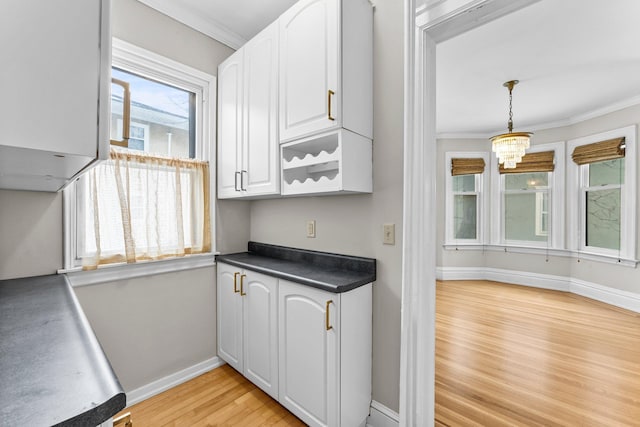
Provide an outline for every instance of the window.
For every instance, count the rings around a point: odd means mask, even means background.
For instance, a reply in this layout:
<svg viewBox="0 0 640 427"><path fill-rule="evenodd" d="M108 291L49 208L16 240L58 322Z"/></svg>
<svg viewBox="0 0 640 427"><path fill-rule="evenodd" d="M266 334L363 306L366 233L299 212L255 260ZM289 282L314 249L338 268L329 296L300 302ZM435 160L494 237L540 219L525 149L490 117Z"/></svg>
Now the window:
<svg viewBox="0 0 640 427"><path fill-rule="evenodd" d="M591 163L583 166L584 180L582 197L585 203L585 226L584 241L585 247L591 247L611 249L616 251L620 250L621 214L621 192L624 182L624 158Z"/></svg>
<svg viewBox="0 0 640 427"><path fill-rule="evenodd" d="M547 246L549 238L548 228L549 222L548 213L550 189L549 185L551 172L534 172L532 173L515 173L502 176L503 194L502 201L504 221L504 240L508 242L519 241L535 245L542 243Z"/></svg>
<svg viewBox="0 0 640 427"><path fill-rule="evenodd" d="M492 177L492 205L498 213L492 216L492 244L525 247L539 247L563 249L564 245L564 167L557 164L564 165L564 144L560 142L532 146L515 169L505 169L497 164L497 160L493 158Z"/></svg>
<svg viewBox="0 0 640 427"><path fill-rule="evenodd" d="M208 180L214 175L209 169L211 146L211 113L208 100L214 98L215 78L204 73L114 39L112 76L122 85L113 85L111 128L112 147L110 159L98 165L65 191L65 202L70 212L67 219L67 268L81 266L91 269L101 264L155 260L211 251L211 184ZM127 120L131 126L125 131Z"/></svg>
<svg viewBox="0 0 640 427"><path fill-rule="evenodd" d="M613 257L620 259L635 259L635 153L635 126L624 128L570 141L569 149L572 154L572 160L568 162L568 167L571 171L570 178L575 194L571 201L571 216L575 225L570 229L572 249L582 252Z"/></svg>
<svg viewBox="0 0 640 427"><path fill-rule="evenodd" d="M488 153L450 152L446 154L446 163L449 168L446 181L446 244L483 244L485 233L484 211L486 207L484 196L489 181L485 178L485 166L488 161Z"/></svg>

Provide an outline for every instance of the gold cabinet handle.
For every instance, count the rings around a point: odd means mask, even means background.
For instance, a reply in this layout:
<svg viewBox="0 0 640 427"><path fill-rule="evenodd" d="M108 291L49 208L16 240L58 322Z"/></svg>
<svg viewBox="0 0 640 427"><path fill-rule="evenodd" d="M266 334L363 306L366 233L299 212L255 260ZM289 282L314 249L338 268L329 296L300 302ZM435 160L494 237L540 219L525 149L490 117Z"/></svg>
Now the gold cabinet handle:
<svg viewBox="0 0 640 427"><path fill-rule="evenodd" d="M128 82L114 78L112 78L112 83L122 87L123 89L123 117L122 136L122 140L117 140L111 139L110 142L113 145L124 147L128 147L130 135L130 108L131 104L130 97L130 86Z"/></svg>
<svg viewBox="0 0 640 427"><path fill-rule="evenodd" d="M240 292L237 288L237 277L242 273L238 272L235 272L234 275L234 293L236 293Z"/></svg>
<svg viewBox="0 0 640 427"><path fill-rule="evenodd" d="M122 415L115 419L114 419L112 423L114 427L121 426L119 425L124 424L124 427L133 427L133 423L132 421L130 412L129 412Z"/></svg>
<svg viewBox="0 0 640 427"><path fill-rule="evenodd" d="M335 92L331 90L328 90L328 118L329 120L334 121L335 119L332 115L331 109L332 103L332 95L335 95Z"/></svg>
<svg viewBox="0 0 640 427"><path fill-rule="evenodd" d="M247 276L244 274L243 273L240 277L240 294L241 296L245 296L246 294L243 290L243 286L244 278Z"/></svg>
<svg viewBox="0 0 640 427"><path fill-rule="evenodd" d="M334 328L332 327L334 326L330 325L330 314L329 307L333 302L333 300L329 300L326 302L325 319L325 326L327 331L328 331Z"/></svg>

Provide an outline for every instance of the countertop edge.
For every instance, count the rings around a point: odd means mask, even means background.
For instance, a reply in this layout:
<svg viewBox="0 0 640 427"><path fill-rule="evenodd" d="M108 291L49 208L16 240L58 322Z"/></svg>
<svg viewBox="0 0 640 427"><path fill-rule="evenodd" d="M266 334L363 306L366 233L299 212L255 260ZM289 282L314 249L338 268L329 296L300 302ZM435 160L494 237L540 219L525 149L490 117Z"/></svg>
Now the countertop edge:
<svg viewBox="0 0 640 427"><path fill-rule="evenodd" d="M366 275L363 272L363 278L352 282L346 285L333 285L329 283L321 282L309 279L302 276L289 274L283 271L260 266L250 263L236 260L232 257L235 255L246 255L246 252L229 254L217 255L216 260L220 262L232 265L286 280L334 293L344 293L375 281L376 277L375 273Z"/></svg>

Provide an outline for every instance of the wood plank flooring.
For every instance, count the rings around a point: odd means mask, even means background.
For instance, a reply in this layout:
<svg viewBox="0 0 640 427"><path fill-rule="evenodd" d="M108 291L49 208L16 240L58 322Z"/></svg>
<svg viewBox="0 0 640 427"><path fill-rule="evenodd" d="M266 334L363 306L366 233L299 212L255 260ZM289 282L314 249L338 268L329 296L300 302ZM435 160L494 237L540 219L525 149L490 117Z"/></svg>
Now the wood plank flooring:
<svg viewBox="0 0 640 427"><path fill-rule="evenodd" d="M640 315L571 294L484 281L449 281L437 284L436 345L436 426L640 426ZM231 368L226 365L129 408L135 427L160 426L304 426L301 421Z"/></svg>
<svg viewBox="0 0 640 427"><path fill-rule="evenodd" d="M593 301L573 294L484 281L448 282L437 283L436 354L436 426L640 426L640 318L638 314Z"/></svg>
<svg viewBox="0 0 640 427"><path fill-rule="evenodd" d="M162 426L185 427L226 426L306 426L301 421L261 390L255 386L229 366L224 365L124 410L122 413L130 412L134 427L158 427Z"/></svg>

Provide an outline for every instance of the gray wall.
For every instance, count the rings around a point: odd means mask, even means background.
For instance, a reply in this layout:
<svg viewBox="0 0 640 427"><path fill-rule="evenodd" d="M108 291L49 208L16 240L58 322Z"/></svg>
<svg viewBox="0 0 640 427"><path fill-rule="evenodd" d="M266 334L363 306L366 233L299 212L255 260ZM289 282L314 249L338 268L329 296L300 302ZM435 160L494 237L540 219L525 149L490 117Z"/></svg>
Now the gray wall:
<svg viewBox="0 0 640 427"><path fill-rule="evenodd" d="M595 261L579 260L565 257L509 253L490 251L445 250L443 246L444 240L445 172L445 151L491 151L488 139L446 139L438 141L437 199L439 208L437 219L437 267L486 267L570 277L630 292L640 293L640 269ZM640 123L640 105L638 105L569 126L536 131L532 139L532 144L541 144L568 140ZM639 202L640 200L640 174L638 173L636 186ZM636 246L636 259L638 256L640 245ZM636 239L640 242L640 227ZM570 224L567 217L565 231Z"/></svg>
<svg viewBox="0 0 640 427"><path fill-rule="evenodd" d="M396 0L377 0L374 15L374 91L373 194L364 195L298 198L254 201L251 206L251 240L317 250L377 258L377 280L373 287L373 399L396 411L399 407L400 313L402 264L403 142L403 3ZM396 245L382 245L382 223L396 223ZM307 238L305 231L306 220L316 219L316 238Z"/></svg>
<svg viewBox="0 0 640 427"><path fill-rule="evenodd" d="M216 356L215 268L211 267L83 287L75 289L82 306L125 390L130 391L162 377ZM52 274L63 266L62 194L0 190L0 279ZM113 36L212 74L217 75L217 65L234 51L233 50L133 0L113 0ZM245 250L249 236L250 211L248 202L223 202L216 205L216 244L218 250L228 252Z"/></svg>

